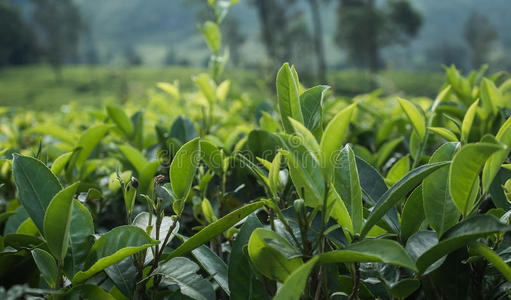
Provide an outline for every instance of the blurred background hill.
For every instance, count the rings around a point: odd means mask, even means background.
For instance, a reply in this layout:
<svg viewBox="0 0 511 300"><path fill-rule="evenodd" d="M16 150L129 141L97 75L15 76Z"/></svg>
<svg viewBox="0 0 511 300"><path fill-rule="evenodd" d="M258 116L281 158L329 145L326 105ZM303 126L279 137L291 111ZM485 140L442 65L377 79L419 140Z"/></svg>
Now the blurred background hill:
<svg viewBox="0 0 511 300"><path fill-rule="evenodd" d="M511 70L511 56L507 55L511 49L511 3L507 0L456 0L442 1L420 0L409 1L399 0L241 0L232 9L222 26L223 39L228 46L230 55L229 68L262 74L267 82L272 82L276 66L288 60L296 64L306 83L328 82L345 94L363 92L378 88L430 95L437 91L428 88L441 80L442 65L454 64L463 70L477 68L487 62L491 70ZM1 94L11 85L9 81L24 71L18 69L11 73L13 65L38 65L38 71L46 68L40 66L52 66L60 86L71 79L64 73L72 66L95 66L103 71L96 72L92 80L86 71L87 79L75 78L86 91L91 81L105 81L104 76L118 76L121 68L158 69L176 66L183 68L200 68L208 66L209 53L196 24L208 18L206 0L0 0L0 28L0 84L0 104L17 103L15 93ZM406 81L410 73L427 83L410 86ZM318 9L321 31L315 22L314 7ZM125 74L119 80L131 80ZM140 76L139 82L150 84ZM9 33L15 34L17 38L9 38ZM378 79L367 74L379 74ZM160 78L167 81L174 78Z"/></svg>

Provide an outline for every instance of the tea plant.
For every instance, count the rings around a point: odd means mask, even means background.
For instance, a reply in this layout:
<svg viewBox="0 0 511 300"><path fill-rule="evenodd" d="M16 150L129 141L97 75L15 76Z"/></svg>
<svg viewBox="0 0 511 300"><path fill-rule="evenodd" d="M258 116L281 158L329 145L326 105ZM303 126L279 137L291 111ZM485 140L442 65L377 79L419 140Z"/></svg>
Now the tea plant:
<svg viewBox="0 0 511 300"><path fill-rule="evenodd" d="M49 113L26 111L4 112L2 119L0 175L1 185L0 292L2 298L39 297L70 299L418 299L507 299L511 289L510 247L511 143L511 80L499 73L485 77L485 67L464 77L454 67L446 68L446 82L435 99L381 98L378 92L349 99L335 98L327 86L304 88L294 67L285 63L276 75L276 106L258 105L244 95L230 95L228 80L220 82L224 58L220 58L221 40L218 26L234 1L209 1L216 19L200 26L212 53L210 72L196 76L197 91L184 92L177 83L158 83L159 92L152 92L145 108L129 103L123 107L111 104L102 109L67 106L66 111Z"/></svg>

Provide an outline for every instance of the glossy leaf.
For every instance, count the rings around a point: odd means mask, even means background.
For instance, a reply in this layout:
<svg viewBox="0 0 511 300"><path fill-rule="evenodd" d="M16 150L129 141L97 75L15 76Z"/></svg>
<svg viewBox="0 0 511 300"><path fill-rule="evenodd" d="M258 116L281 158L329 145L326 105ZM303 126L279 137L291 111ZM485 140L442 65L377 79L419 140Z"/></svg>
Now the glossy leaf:
<svg viewBox="0 0 511 300"><path fill-rule="evenodd" d="M443 235L438 243L419 256L416 263L420 273L422 273L432 264L444 256L466 245L471 241L487 236L493 233L500 232L510 231L511 227L500 223L499 220L492 216L486 215L479 215L464 220L451 228Z"/></svg>
<svg viewBox="0 0 511 300"><path fill-rule="evenodd" d="M276 80L276 85L279 109L282 123L284 128L287 133L293 133L293 128L288 119L290 117L303 124L304 121L301 109L298 86L299 84L294 76L288 63L285 63L278 72Z"/></svg>
<svg viewBox="0 0 511 300"><path fill-rule="evenodd" d="M351 217L354 233L359 235L363 224L363 216L362 193L360 185L358 172L354 153L350 146L346 145L340 152L340 156L335 165L334 181L335 189L342 199Z"/></svg>
<svg viewBox="0 0 511 300"><path fill-rule="evenodd" d="M35 249L31 251L31 252L38 269L39 269L41 275L50 287L55 288L57 283L58 272L58 268L55 259L47 252L41 249Z"/></svg>
<svg viewBox="0 0 511 300"><path fill-rule="evenodd" d="M88 159L94 149L100 142L106 134L112 127L114 125L102 124L94 125L83 132L78 142L77 147L81 149L76 159L76 164L79 170L83 166L84 162Z"/></svg>
<svg viewBox="0 0 511 300"><path fill-rule="evenodd" d="M395 265L407 268L413 271L417 270L415 264L402 246L395 241L380 239L366 239L353 244L341 250L330 251L319 255L319 264L339 263L360 262L378 262Z"/></svg>
<svg viewBox="0 0 511 300"><path fill-rule="evenodd" d="M424 179L422 186L424 202L423 203L425 217L429 224L438 234L440 236L448 229L457 223L460 215L453 202L449 192L449 167L445 166L434 172L431 175ZM446 143L439 148L431 157L429 163L434 163L453 160L452 159L459 147L459 143Z"/></svg>
<svg viewBox="0 0 511 300"><path fill-rule="evenodd" d="M91 215L87 208L77 200L73 200L73 205L71 221L69 231L69 246L67 256L66 256L64 268L67 276L71 278L79 271L81 270L85 262L87 256L93 244L93 234L95 233L94 228L93 220Z"/></svg>
<svg viewBox="0 0 511 300"><path fill-rule="evenodd" d="M356 104L352 104L336 114L326 127L320 143L321 155L321 167L325 170L324 174L327 180L333 176L333 166L338 155L347 133L354 109L356 108Z"/></svg>
<svg viewBox="0 0 511 300"><path fill-rule="evenodd" d="M152 239L141 229L135 226L126 225L117 227L100 237L93 245L87 258L85 266L86 270L76 273L73 278L73 284L77 284L82 282L109 266L118 262L131 255L157 244L159 242Z"/></svg>
<svg viewBox="0 0 511 300"><path fill-rule="evenodd" d="M477 110L479 100L477 100L472 104L471 104L466 113L463 119L463 120L461 128L461 141L466 143L468 140L469 136L472 126Z"/></svg>
<svg viewBox="0 0 511 300"><path fill-rule="evenodd" d="M418 106L411 102L401 98L397 98L398 102L413 126L414 129L421 139L424 139L426 132L426 122L425 118L424 113Z"/></svg>
<svg viewBox="0 0 511 300"><path fill-rule="evenodd" d="M504 124L500 128L496 136L497 141L506 146L506 148L499 150L490 156L484 166L482 177L482 185L483 193L489 190L491 184L500 169L502 164L507 158L511 149L511 118L508 118Z"/></svg>
<svg viewBox="0 0 511 300"><path fill-rule="evenodd" d="M134 128L133 124L122 108L116 105L107 105L106 108L109 117L125 135L128 138L132 136L134 132Z"/></svg>
<svg viewBox="0 0 511 300"><path fill-rule="evenodd" d="M300 299L306 284L310 273L319 259L319 257L315 256L307 262L293 272L286 280L283 285L278 291L273 300L289 300Z"/></svg>
<svg viewBox="0 0 511 300"><path fill-rule="evenodd" d="M401 227L401 239L405 242L413 234L418 231L425 217L423 206L423 197L422 186L419 186L411 193L406 202L403 208L402 214Z"/></svg>
<svg viewBox="0 0 511 300"><path fill-rule="evenodd" d="M313 134L317 141L320 141L321 137L323 133L323 117L322 113L323 105L323 101L325 94L329 88L328 86L320 85L321 86L316 86L305 91L299 98L304 121L303 123L306 128Z"/></svg>
<svg viewBox="0 0 511 300"><path fill-rule="evenodd" d="M18 191L21 204L23 205L27 212L38 228L40 232L44 232L43 224L46 209L52 199L61 189L61 184L54 174L40 161L34 158L14 154L13 161L12 171L15 183Z"/></svg>
<svg viewBox="0 0 511 300"><path fill-rule="evenodd" d="M197 138L186 143L179 149L171 163L170 170L170 176L172 189L177 198L184 200L188 195L200 161L200 148L199 139Z"/></svg>
<svg viewBox="0 0 511 300"><path fill-rule="evenodd" d="M449 142L458 142L458 138L457 137L453 132L448 129L441 127L428 127L429 130L439 135Z"/></svg>
<svg viewBox="0 0 511 300"><path fill-rule="evenodd" d="M385 180L388 185L391 186L401 179L404 176L410 171L410 159L408 155L407 155L398 160L396 163L394 163L389 171Z"/></svg>
<svg viewBox="0 0 511 300"><path fill-rule="evenodd" d="M409 173L382 195L380 199L367 219L360 235L365 236L369 231L385 214L385 213L400 201L411 191L427 176L439 168L448 164L448 162L441 162L443 163L438 163L421 166L409 172Z"/></svg>
<svg viewBox="0 0 511 300"><path fill-rule="evenodd" d="M502 149L502 146L496 144L486 143L477 143L475 144L468 144L462 147L460 151L454 156L450 169L449 178L449 191L456 208L465 216L471 211L473 204L472 196L474 187L478 181L479 172L488 158L495 152Z"/></svg>
<svg viewBox="0 0 511 300"><path fill-rule="evenodd" d="M288 277L303 264L302 259L293 255L293 258L287 258L287 256L279 250L290 250L294 248L289 242L274 232L263 228L258 228L253 231L248 243L248 253L253 266L260 273L272 280L276 280L280 282L285 282ZM275 244L279 246L284 246L284 249L279 249L279 247L271 246Z"/></svg>
<svg viewBox="0 0 511 300"><path fill-rule="evenodd" d="M215 222L210 224L194 235L164 258L167 260L176 257L185 255L186 254L203 244L209 241L233 226L251 213L260 208L264 205L264 202L261 201L246 205L226 215Z"/></svg>
<svg viewBox="0 0 511 300"><path fill-rule="evenodd" d="M51 253L54 255L57 260L62 260L65 258L69 244L69 236L73 205L73 197L78 187L79 183L78 182L62 190L55 195L48 206L44 218L44 235Z"/></svg>
<svg viewBox="0 0 511 300"><path fill-rule="evenodd" d="M167 285L178 285L182 294L193 299L202 300L207 300L216 298L214 291L208 280L204 279L199 275L197 273L200 269L197 264L187 258L181 257L177 257L161 264L150 274L151 276L158 275L162 275L162 284Z"/></svg>
<svg viewBox="0 0 511 300"><path fill-rule="evenodd" d="M228 275L227 266L222 259L215 254L210 248L205 245L203 245L191 251L195 258L203 268L203 269L207 271L224 291L228 295L230 294L228 282Z"/></svg>
<svg viewBox="0 0 511 300"><path fill-rule="evenodd" d="M232 246L229 257L228 270L228 277L230 296L232 300L242 300L265 299L263 283L259 281L250 264L248 256L243 250L247 245L250 237L255 229L263 226L255 214L250 214L241 228Z"/></svg>

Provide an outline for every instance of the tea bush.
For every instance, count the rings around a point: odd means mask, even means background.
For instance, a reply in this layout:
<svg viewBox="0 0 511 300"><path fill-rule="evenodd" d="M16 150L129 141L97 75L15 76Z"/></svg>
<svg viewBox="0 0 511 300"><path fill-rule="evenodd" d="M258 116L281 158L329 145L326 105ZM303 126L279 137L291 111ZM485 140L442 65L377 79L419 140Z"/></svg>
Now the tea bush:
<svg viewBox="0 0 511 300"><path fill-rule="evenodd" d="M484 68L463 77L454 67L446 68L446 80L435 99L381 98L377 92L348 99L334 97L327 86L303 87L293 66L284 63L276 77L276 105L255 105L246 95L230 96L230 80L220 81L224 62L218 25L227 11L222 1L210 1L216 17L201 27L212 53L210 72L195 76L196 91L185 92L175 83L161 82L145 107L133 103L101 109L66 106L60 111L3 110L0 138L2 148L0 166L1 185L0 292L2 298L41 297L60 299L345 299L508 299L511 286L511 244L510 225L511 165L508 158L511 145L511 81L500 74L486 76Z"/></svg>

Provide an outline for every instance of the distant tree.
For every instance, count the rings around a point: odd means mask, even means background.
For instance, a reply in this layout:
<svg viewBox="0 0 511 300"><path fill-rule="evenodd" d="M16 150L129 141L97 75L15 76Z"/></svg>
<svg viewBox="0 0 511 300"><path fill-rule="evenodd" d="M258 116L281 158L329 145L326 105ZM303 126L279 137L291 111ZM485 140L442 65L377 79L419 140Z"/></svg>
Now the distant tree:
<svg viewBox="0 0 511 300"><path fill-rule="evenodd" d="M5 65L15 65L31 63L35 62L39 55L34 34L30 28L23 22L19 13L4 1L0 0L0 66Z"/></svg>
<svg viewBox="0 0 511 300"><path fill-rule="evenodd" d="M222 30L223 38L225 43L228 47L230 52L230 58L232 62L235 66L239 66L241 59L241 48L245 42L246 38L240 31L240 24L239 19L229 14L222 23Z"/></svg>
<svg viewBox="0 0 511 300"><path fill-rule="evenodd" d="M493 44L498 36L497 30L492 26L487 17L484 16L479 13L474 11L466 21L464 27L464 37L466 42L469 46L471 51L471 63L473 68L478 68L484 63L487 58Z"/></svg>
<svg viewBox="0 0 511 300"><path fill-rule="evenodd" d="M165 59L164 64L168 66L175 65L176 63L176 52L174 48L175 47L170 47L167 51L166 56L165 54Z"/></svg>
<svg viewBox="0 0 511 300"><path fill-rule="evenodd" d="M317 61L317 75L320 82L326 83L326 73L327 67L326 63L323 36L324 36L323 27L320 11L321 2L326 2L330 0L307 0L309 5L312 19L312 25L313 31L312 38L313 36L314 49Z"/></svg>
<svg viewBox="0 0 511 300"><path fill-rule="evenodd" d="M382 65L380 54L381 49L389 45L398 43L402 44L406 44L411 38L415 37L422 23L422 18L418 11L415 10L407 0L392 0L386 1L382 6L376 6L375 0L341 0L338 9L338 24L335 39L337 45L345 49L354 64L362 67L369 68L372 72L376 72Z"/></svg>
<svg viewBox="0 0 511 300"><path fill-rule="evenodd" d="M139 54L133 47L129 46L125 48L124 53L124 57L126 61L126 63L130 66L134 66L141 65L143 62L141 57Z"/></svg>
<svg viewBox="0 0 511 300"><path fill-rule="evenodd" d="M292 61L305 77L310 77L311 72L310 59L314 54L313 40L307 28L300 5L299 1L295 0L253 0L251 3L256 7L261 28L261 35L271 67L275 69L281 64L286 61Z"/></svg>
<svg viewBox="0 0 511 300"><path fill-rule="evenodd" d="M61 77L61 67L63 63L75 57L77 53L77 48L80 36L83 29L83 22L79 10L72 0L32 0L35 6L34 8L33 19L39 31L40 41L49 62L53 68L58 81Z"/></svg>
<svg viewBox="0 0 511 300"><path fill-rule="evenodd" d="M454 65L460 68L464 68L466 65L466 49L463 45L447 41L444 41L433 46L426 51L426 56L428 61L428 65L434 65L433 69L438 69L439 65L443 65L447 66Z"/></svg>

